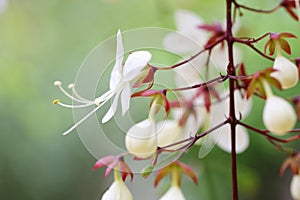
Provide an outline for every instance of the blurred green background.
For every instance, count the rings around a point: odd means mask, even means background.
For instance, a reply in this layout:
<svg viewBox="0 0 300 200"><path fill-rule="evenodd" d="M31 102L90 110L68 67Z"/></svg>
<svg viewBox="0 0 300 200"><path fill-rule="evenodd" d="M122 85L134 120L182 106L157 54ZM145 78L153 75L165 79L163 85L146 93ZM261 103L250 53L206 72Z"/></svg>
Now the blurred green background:
<svg viewBox="0 0 300 200"><path fill-rule="evenodd" d="M1 129L0 150L0 199L7 200L16 199L31 200L70 199L75 200L90 199L100 199L102 192L110 185L111 180L103 181L103 170L92 171L95 160L85 149L76 133L72 133L68 137L64 137L60 134L73 123L71 111L52 105L52 100L61 94L53 85L54 80L63 80L65 84L73 82L77 71L89 51L102 41L116 33L117 29L125 30L139 27L156 26L170 28L174 28L173 14L176 9L181 8L191 10L197 13L209 22L224 18L224 0L99 0L7 0L7 6L0 16L0 125ZM290 199L289 192L289 185L290 173L286 173L284 177L279 177L278 172L285 155L276 151L263 137L250 133L251 145L246 152L238 156L240 196L242 200L253 199L271 199L275 200ZM203 160L191 159L197 157L197 146L184 159L196 169L199 176L199 185L195 186L188 181L184 181L183 188L187 199L222 200L231 199L230 180L230 155L216 148ZM257 15L245 11L240 33L255 37L269 31L278 32L289 31L300 37L299 30L300 26L281 10L272 15ZM252 67L247 71L252 72L265 66L272 66L271 62L264 60L246 48L242 47L246 66ZM245 120L262 128L261 115L263 104L262 100L255 100L253 110L250 117ZM244 2L260 8L271 8L280 1L274 0L263 1L258 0ZM292 45L293 57L300 56L300 48L299 41L294 40ZM280 93L288 97L298 91L300 87ZM293 146L299 146L299 142L294 142ZM261 48L264 44L257 44Z"/></svg>

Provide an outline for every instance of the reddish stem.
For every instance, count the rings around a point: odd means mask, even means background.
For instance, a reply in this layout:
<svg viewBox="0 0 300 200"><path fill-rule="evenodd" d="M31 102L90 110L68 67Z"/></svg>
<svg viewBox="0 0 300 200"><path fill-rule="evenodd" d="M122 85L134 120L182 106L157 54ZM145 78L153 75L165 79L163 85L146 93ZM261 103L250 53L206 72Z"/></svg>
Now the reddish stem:
<svg viewBox="0 0 300 200"><path fill-rule="evenodd" d="M232 2L235 6L235 7L239 9L240 8L250 11L254 12L261 13L269 14L274 12L280 8L281 6L280 4L273 8L269 10L265 10L252 8L238 3L234 0Z"/></svg>
<svg viewBox="0 0 300 200"><path fill-rule="evenodd" d="M217 77L206 82L205 82L198 84L197 84L190 86L180 88L168 89L166 90L169 91L181 91L193 89L209 85L210 84L217 82L224 82L228 77L227 75L223 76L222 75L218 77Z"/></svg>
<svg viewBox="0 0 300 200"><path fill-rule="evenodd" d="M160 68L155 67L157 71L158 70L170 70L176 68L185 64L191 61L197 57L201 54L208 50L210 50L216 46L218 44L224 41L225 37L221 37L213 43L209 45L206 45L205 48L189 58L190 59L187 59L176 64L168 67L164 67Z"/></svg>
<svg viewBox="0 0 300 200"><path fill-rule="evenodd" d="M237 42L241 44L243 44L249 47L259 54L263 57L272 61L274 61L274 58L273 58L269 56L268 56L254 46L252 41L240 39L238 38L233 39L236 41L234 42Z"/></svg>
<svg viewBox="0 0 300 200"><path fill-rule="evenodd" d="M236 130L237 120L235 114L235 101L234 96L235 84L235 80L233 79L229 79L229 114L231 134L231 158L232 180L232 198L233 200L237 200L239 199L238 194L238 188L237 171L236 150ZM228 46L228 53L229 63L227 69L229 77L230 76L235 76L236 74L236 70L234 66L233 53L233 45L235 41L232 32L232 3L234 3L234 0L226 0L226 23L227 27L226 34L226 39Z"/></svg>

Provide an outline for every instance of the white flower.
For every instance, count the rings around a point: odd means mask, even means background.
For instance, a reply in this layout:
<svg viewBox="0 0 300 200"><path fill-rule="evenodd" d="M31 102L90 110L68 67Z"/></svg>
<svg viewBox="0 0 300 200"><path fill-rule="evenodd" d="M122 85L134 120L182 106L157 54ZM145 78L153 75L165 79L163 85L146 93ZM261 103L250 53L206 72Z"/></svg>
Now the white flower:
<svg viewBox="0 0 300 200"><path fill-rule="evenodd" d="M295 175L292 177L291 186L290 184L290 189L291 195L294 200L300 200L300 175Z"/></svg>
<svg viewBox="0 0 300 200"><path fill-rule="evenodd" d="M299 77L298 69L297 66L286 58L282 56L277 56L275 59L274 63L273 68L277 70L270 75L275 78L280 82L283 89L287 89L293 87L297 84Z"/></svg>
<svg viewBox="0 0 300 200"><path fill-rule="evenodd" d="M176 27L178 32L171 33L167 35L164 39L163 43L164 47L171 51L176 53L191 54L200 51L206 43L209 37L208 33L204 30L197 27L203 25L204 21L201 17L194 13L186 10L179 10L175 12L175 21ZM227 46L225 42L223 45L220 44L214 47L211 53L210 62L213 66L222 71L226 70L228 63ZM234 63L240 63L241 59L241 54L239 48L235 47L233 48L234 54ZM198 56L198 60L202 60L202 64L204 65L207 59L207 54L202 54ZM235 33L239 28L239 24L235 23L233 27ZM223 28L225 29L227 23L224 23Z"/></svg>
<svg viewBox="0 0 300 200"><path fill-rule="evenodd" d="M185 198L181 190L178 186L171 186L169 190L159 199L162 200L185 200Z"/></svg>
<svg viewBox="0 0 300 200"><path fill-rule="evenodd" d="M136 124L129 129L126 135L125 140L126 147L128 151L128 152L137 157L141 158L145 158L149 157L155 153L157 147L156 130L156 125L154 120L150 118L147 119L142 121Z"/></svg>
<svg viewBox="0 0 300 200"><path fill-rule="evenodd" d="M80 96L76 91L74 87L74 84L70 84L69 88L73 91L73 96L64 90L61 85L61 82L57 81L53 84L59 87L64 94L70 98L75 102L79 103L79 105L69 105L62 103L58 100L56 100L52 103L58 104L65 107L72 108L79 108L91 106L96 105L94 109L81 119L69 129L62 134L65 135L69 133L73 130L80 124L93 114L109 100L114 97L113 101L111 106L103 118L101 123L104 123L110 120L116 112L118 103L119 97L121 98L122 114L124 115L128 110L130 106L130 100L131 94L130 81L138 78L143 72L143 70L151 58L151 54L146 51L139 51L131 53L128 57L123 67L122 66L124 55L124 51L120 29L117 34L117 41L116 60L115 64L111 73L110 82L110 89L102 95L94 100L95 101L88 100Z"/></svg>
<svg viewBox="0 0 300 200"><path fill-rule="evenodd" d="M207 40L207 36L206 32L196 27L203 24L204 22L202 18L196 15L196 14L186 10L178 10L175 14L175 22L178 32L171 33L167 35L164 39L163 43L166 48L176 53L189 53L193 52L198 49L204 45L206 40Z"/></svg>
<svg viewBox="0 0 300 200"><path fill-rule="evenodd" d="M222 149L227 152L231 153L231 129L229 124L226 125L219 129L212 132L210 136L214 142L210 144L212 145L215 143ZM229 117L229 98L227 98L222 101L218 103L213 104L212 106L210 127L213 127L225 120L225 116ZM236 90L234 91L235 103L235 114L238 119L240 114L243 118L247 116L251 109L252 103L251 99L245 99L244 91ZM236 153L241 153L245 151L249 145L249 136L246 129L244 127L237 125L236 128ZM223 96L228 94L228 90Z"/></svg>
<svg viewBox="0 0 300 200"><path fill-rule="evenodd" d="M180 127L177 120L163 120L165 121L158 122L157 125L157 146L162 147L184 140L185 136L182 127ZM180 143L182 144L175 145L167 148L169 150L176 150L176 149L181 147L184 143Z"/></svg>
<svg viewBox="0 0 300 200"><path fill-rule="evenodd" d="M103 195L101 199L102 200L132 200L133 198L131 193L125 184L121 179L118 179L113 182L113 183L109 188Z"/></svg>
<svg viewBox="0 0 300 200"><path fill-rule="evenodd" d="M296 114L293 108L287 101L280 97L272 95L273 96L268 97L263 111L263 120L264 124L268 130L276 134L282 135L289 131L293 128L295 124L297 119Z"/></svg>

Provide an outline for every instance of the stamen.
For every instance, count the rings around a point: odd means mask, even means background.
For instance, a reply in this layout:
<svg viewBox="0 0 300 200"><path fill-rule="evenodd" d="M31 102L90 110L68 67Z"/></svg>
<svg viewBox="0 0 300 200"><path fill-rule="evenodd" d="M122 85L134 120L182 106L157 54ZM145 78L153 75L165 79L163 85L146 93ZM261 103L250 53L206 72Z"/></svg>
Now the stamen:
<svg viewBox="0 0 300 200"><path fill-rule="evenodd" d="M68 134L76 128L83 122L92 115L101 107L103 106L101 105L103 105L110 99L106 99L106 101L102 102L100 105L95 108L81 119L76 123L69 129L65 132L64 131L63 135L67 135Z"/></svg>
<svg viewBox="0 0 300 200"><path fill-rule="evenodd" d="M75 88L75 84L69 84L68 88L71 89L72 89L73 95L80 100L87 103L91 103L92 101L86 99L80 96L78 92L77 92Z"/></svg>
<svg viewBox="0 0 300 200"><path fill-rule="evenodd" d="M104 94L99 97L95 99L94 103L95 103L98 107L100 103L107 100L108 99L109 99L114 95L114 91L112 90L110 90L104 93Z"/></svg>
<svg viewBox="0 0 300 200"><path fill-rule="evenodd" d="M86 104L88 102L84 101L83 101L72 96L72 95L65 91L61 85L61 82L59 81L55 81L54 84L56 86L68 97L73 100L77 102Z"/></svg>
<svg viewBox="0 0 300 200"><path fill-rule="evenodd" d="M94 103L87 104L77 105L71 105L62 103L58 101L59 102L54 102L57 104L63 107L70 108L82 108L90 106L94 104Z"/></svg>
<svg viewBox="0 0 300 200"><path fill-rule="evenodd" d="M54 84L56 86L60 86L62 83L59 81L55 81Z"/></svg>
<svg viewBox="0 0 300 200"><path fill-rule="evenodd" d="M55 99L53 102L53 104L58 104L60 101L60 99Z"/></svg>

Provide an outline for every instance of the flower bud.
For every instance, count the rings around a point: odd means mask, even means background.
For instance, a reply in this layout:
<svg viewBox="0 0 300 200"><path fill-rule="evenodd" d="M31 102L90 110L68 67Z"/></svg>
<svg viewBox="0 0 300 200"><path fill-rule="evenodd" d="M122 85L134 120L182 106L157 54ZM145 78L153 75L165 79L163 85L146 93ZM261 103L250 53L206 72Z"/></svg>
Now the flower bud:
<svg viewBox="0 0 300 200"><path fill-rule="evenodd" d="M171 188L159 199L162 200L175 200L173 199L180 200L185 200L185 197L184 197L182 192L180 188L177 186L171 186Z"/></svg>
<svg viewBox="0 0 300 200"><path fill-rule="evenodd" d="M275 78L280 82L283 89L287 89L293 87L297 84L299 78L298 75L298 70L297 66L286 58L282 56L277 56L279 57L276 57L273 68L277 70L270 75Z"/></svg>
<svg viewBox="0 0 300 200"><path fill-rule="evenodd" d="M291 182L290 189L291 195L294 200L300 200L300 175L294 175Z"/></svg>
<svg viewBox="0 0 300 200"><path fill-rule="evenodd" d="M132 200L133 198L131 193L123 181L121 179L119 180L115 180L111 186L109 188L103 195L101 199L102 200Z"/></svg>
<svg viewBox="0 0 300 200"><path fill-rule="evenodd" d="M142 121L136 124L129 129L127 133L125 138L125 142L128 152L139 158L146 158L150 156L155 153L157 147L157 143L155 134L155 121L149 118L147 119Z"/></svg>
<svg viewBox="0 0 300 200"><path fill-rule="evenodd" d="M184 134L181 127L179 126L178 121L174 120L164 120L166 121L162 121L157 124L157 144L159 147L163 147L168 145L173 144L180 141L184 139ZM181 147L184 143L180 143L182 144L180 144L176 145L166 148L170 150L174 150Z"/></svg>
<svg viewBox="0 0 300 200"><path fill-rule="evenodd" d="M276 134L281 135L282 135L291 130L294 126L296 122L296 115L294 110L290 104L282 98L277 96L270 96L266 101L266 103L263 112L263 120L264 124L268 130Z"/></svg>

